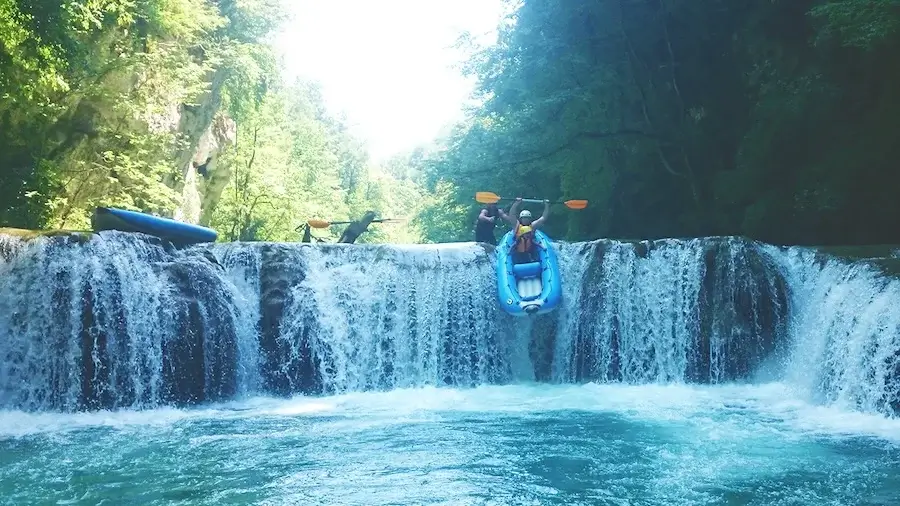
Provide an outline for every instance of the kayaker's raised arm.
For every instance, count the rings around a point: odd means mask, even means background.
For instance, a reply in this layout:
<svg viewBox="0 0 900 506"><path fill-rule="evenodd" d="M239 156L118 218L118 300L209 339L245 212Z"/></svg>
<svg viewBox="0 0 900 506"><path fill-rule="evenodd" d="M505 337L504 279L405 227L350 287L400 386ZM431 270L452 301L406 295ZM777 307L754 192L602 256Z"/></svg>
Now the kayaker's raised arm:
<svg viewBox="0 0 900 506"><path fill-rule="evenodd" d="M550 208L550 200L544 200L544 209L541 217L534 221L532 225L533 228L539 228L543 226L547 220L549 216Z"/></svg>
<svg viewBox="0 0 900 506"><path fill-rule="evenodd" d="M504 221L508 222L511 226L515 226L517 222L518 211L521 206L522 202L521 198L517 198L515 202L512 205L508 214L500 210L500 215Z"/></svg>

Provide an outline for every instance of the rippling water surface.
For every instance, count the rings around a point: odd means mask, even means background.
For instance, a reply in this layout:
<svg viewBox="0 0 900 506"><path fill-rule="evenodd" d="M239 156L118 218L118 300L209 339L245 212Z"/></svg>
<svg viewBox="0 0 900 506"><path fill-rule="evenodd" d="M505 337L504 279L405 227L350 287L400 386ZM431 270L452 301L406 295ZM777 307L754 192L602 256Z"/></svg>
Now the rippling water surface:
<svg viewBox="0 0 900 506"><path fill-rule="evenodd" d="M198 409L74 414L0 412L0 497L9 504L688 504L896 504L900 495L900 421L816 407L795 400L790 390L780 384L709 387L687 386L623 386L590 384L494 386L463 390L426 388L319 398L255 399Z"/></svg>

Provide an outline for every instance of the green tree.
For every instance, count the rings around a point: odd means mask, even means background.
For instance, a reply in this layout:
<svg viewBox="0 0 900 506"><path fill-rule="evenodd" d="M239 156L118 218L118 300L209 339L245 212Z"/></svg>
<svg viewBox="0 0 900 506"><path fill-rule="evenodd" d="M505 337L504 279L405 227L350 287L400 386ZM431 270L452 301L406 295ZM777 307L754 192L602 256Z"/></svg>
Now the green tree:
<svg viewBox="0 0 900 506"><path fill-rule="evenodd" d="M275 67L271 50L262 40L282 18L276 1L227 2L180 0L150 0L138 2L127 0L68 0L63 2L2 0L0 4L0 204L0 221L10 225L86 227L92 207L110 205L171 215L179 203L185 168L202 134L222 108L238 117L257 107L265 89L266 80Z"/></svg>
<svg viewBox="0 0 900 506"><path fill-rule="evenodd" d="M548 229L552 235L571 239L742 234L768 241L786 243L851 243L900 240L892 219L900 213L900 204L891 194L899 176L891 168L897 158L895 118L900 106L898 66L889 63L899 44L900 3L895 0L872 2L862 0L774 2L699 0L610 0L583 2L523 0L500 28L497 45L475 51L467 67L478 83L475 94L481 105L442 142L442 149L426 163L428 182L447 181L453 198L442 201L448 216L456 216L461 205L475 213L472 196L476 190L491 190L506 196L590 199L587 211L555 213ZM444 231L425 229L427 237L439 237Z"/></svg>
<svg viewBox="0 0 900 506"><path fill-rule="evenodd" d="M399 180L381 168L370 163L361 143L347 132L340 122L325 113L321 95L315 86L300 82L284 89L272 88L263 100L262 107L239 126L238 142L223 161L233 175L220 201L213 211L211 224L221 232L224 240L250 240L295 241L299 239L296 228L312 218L330 221L344 221L357 219L370 210L385 218L411 218L417 211L423 196L420 188L409 180ZM415 228L398 224L371 225L358 242L417 242L419 236ZM343 229L332 227L324 231L315 231L318 237L331 241L336 240Z"/></svg>

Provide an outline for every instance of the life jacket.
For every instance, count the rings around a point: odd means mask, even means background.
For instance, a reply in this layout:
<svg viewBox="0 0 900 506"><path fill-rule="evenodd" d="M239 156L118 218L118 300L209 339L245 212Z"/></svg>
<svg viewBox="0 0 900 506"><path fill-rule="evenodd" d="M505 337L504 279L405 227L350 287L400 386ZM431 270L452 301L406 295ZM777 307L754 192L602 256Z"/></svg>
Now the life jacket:
<svg viewBox="0 0 900 506"><path fill-rule="evenodd" d="M515 230L515 248L517 252L524 253L532 251L535 243L534 238L534 228L531 226L527 226L517 222Z"/></svg>

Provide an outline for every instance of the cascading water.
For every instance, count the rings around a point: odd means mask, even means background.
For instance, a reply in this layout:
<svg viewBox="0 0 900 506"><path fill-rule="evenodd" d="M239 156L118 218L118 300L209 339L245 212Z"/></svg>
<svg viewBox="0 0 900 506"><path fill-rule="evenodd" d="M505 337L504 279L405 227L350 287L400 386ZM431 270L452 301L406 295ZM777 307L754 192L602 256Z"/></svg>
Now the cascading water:
<svg viewBox="0 0 900 506"><path fill-rule="evenodd" d="M243 395L259 392L263 386L261 375L262 360L258 336L259 332L261 299L260 282L261 258L259 249L236 247L229 245L221 245L213 248L217 263L224 268L223 279L223 287L231 293L235 300L233 321L237 338L237 392Z"/></svg>
<svg viewBox="0 0 900 506"><path fill-rule="evenodd" d="M554 377L559 381L596 380L634 383L698 381L715 383L743 378L774 348L783 331L784 289L770 261L760 255L755 245L737 240L670 240L636 244L602 241L565 247L566 266L564 275L567 280L582 280L567 293L561 315L561 323L554 361Z"/></svg>
<svg viewBox="0 0 900 506"><path fill-rule="evenodd" d="M493 255L474 244L404 247L344 245L222 244L176 250L156 240L130 234L106 234L3 241L0 285L0 406L31 410L68 410L186 404L260 394L333 393L444 385L467 387L546 378L554 382L715 383L750 380L763 363L780 363L780 374L819 401L890 415L898 409L897 377L900 319L888 303L900 295L900 282L888 281L873 271L832 261L823 265L799 249L783 251L739 239L719 238L631 243L608 241L559 245L565 292L561 309L537 319L510 317L497 308Z"/></svg>
<svg viewBox="0 0 900 506"><path fill-rule="evenodd" d="M790 331L792 348L786 364L785 378L809 399L847 409L880 414L900 414L900 279L886 276L875 267L864 262L850 264L831 258L823 258L811 250L793 249L780 256L791 291L793 314Z"/></svg>
<svg viewBox="0 0 900 506"><path fill-rule="evenodd" d="M278 346L286 379L294 384L316 383L324 392L364 391L427 385L452 385L467 386L508 381L512 376L511 346L515 344L511 318L503 316L495 304L493 268L488 256L477 246L418 248L367 248L339 247L294 249L293 262L307 266L304 280L291 288L278 334ZM316 377L305 381L298 376L305 374Z"/></svg>
<svg viewBox="0 0 900 506"><path fill-rule="evenodd" d="M736 238L558 244L565 291L561 309L537 318L512 318L497 307L492 252L474 244L399 247L354 245L218 244L175 250L158 240L126 233L21 240L0 236L0 503L214 504L766 504L892 504L900 492L900 420L889 420L900 408L900 314L891 303L900 298L900 283L866 264L841 262L804 249L779 249Z"/></svg>
<svg viewBox="0 0 900 506"><path fill-rule="evenodd" d="M157 241L112 233L88 239L79 236L33 240L24 245L7 245L6 260L0 264L0 405L32 410L154 406L166 402L183 403L227 399L241 392L241 386L251 385L257 372L251 367L258 356L253 307L205 250L171 251Z"/></svg>

